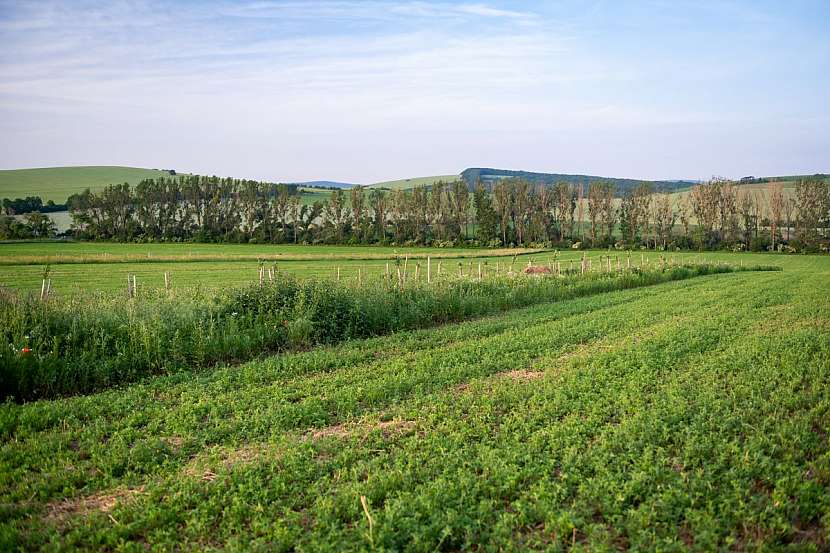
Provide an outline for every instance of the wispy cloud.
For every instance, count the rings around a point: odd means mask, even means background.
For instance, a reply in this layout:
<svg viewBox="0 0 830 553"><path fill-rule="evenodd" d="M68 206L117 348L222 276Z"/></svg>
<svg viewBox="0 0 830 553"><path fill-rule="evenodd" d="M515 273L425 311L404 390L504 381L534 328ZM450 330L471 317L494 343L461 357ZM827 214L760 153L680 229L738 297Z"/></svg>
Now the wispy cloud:
<svg viewBox="0 0 830 553"><path fill-rule="evenodd" d="M782 16L742 2L726 7L676 9L672 3L651 2L623 7L615 3L540 3L527 1L443 2L396 0L218 1L189 4L151 0L112 3L95 0L27 2L0 0L0 127L10 146L0 152L0 165L50 164L60 161L177 165L176 157L207 165L223 160L234 174L303 179L325 175L360 180L419 172L456 170L468 163L490 163L478 155L502 159L498 140L524 164L535 159L545 169L551 156L597 150L605 137L625 131L645 136L649 128L687 128L722 124L734 129L772 114L792 127L829 119L815 90L826 89L827 37L806 28L798 37L815 41L809 52L798 51L798 64L779 61L796 53L797 38L770 44L764 42ZM773 72L800 83L804 93L788 87L771 88L757 76ZM390 149L379 167L370 167L357 155L360 147ZM537 142L508 146L516 133L540 133ZM262 174L276 163L286 175ZM564 144L551 136L584 137ZM716 168L704 172L728 173Z"/></svg>

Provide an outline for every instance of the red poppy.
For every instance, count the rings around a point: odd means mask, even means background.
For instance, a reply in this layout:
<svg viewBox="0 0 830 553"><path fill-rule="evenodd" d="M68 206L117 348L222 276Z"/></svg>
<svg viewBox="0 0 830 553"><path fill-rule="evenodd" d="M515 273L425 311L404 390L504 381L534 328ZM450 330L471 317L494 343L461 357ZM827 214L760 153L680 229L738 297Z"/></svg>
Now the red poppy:
<svg viewBox="0 0 830 553"><path fill-rule="evenodd" d="M30 353L31 351L32 350L28 347L24 347L21 349L21 353L26 354Z"/></svg>

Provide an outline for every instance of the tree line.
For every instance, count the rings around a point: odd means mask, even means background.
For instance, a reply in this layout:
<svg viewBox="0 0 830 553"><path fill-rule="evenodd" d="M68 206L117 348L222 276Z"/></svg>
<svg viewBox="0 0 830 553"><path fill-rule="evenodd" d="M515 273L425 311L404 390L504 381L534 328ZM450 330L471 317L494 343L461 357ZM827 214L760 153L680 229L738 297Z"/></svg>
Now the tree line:
<svg viewBox="0 0 830 553"><path fill-rule="evenodd" d="M179 241L329 244L460 245L477 246L586 247L778 250L792 247L799 251L826 249L830 234L830 186L819 178L799 180L790 192L781 183L769 182L764 190L718 179L691 187L687 192L674 194L658 191L648 182L628 189L619 198L614 182L596 181L586 185L561 182L540 185L521 178L504 178L487 187L479 182L471 192L465 181L441 182L408 190L371 189L357 186L348 190L334 189L327 200L305 203L298 186L193 175L145 180L133 187L127 184L111 185L98 192L85 191L70 197L67 203L73 221L71 233L79 239L130 241ZM27 238L49 235L50 231L33 218Z"/></svg>
<svg viewBox="0 0 830 553"><path fill-rule="evenodd" d="M279 235L284 235L288 211L297 194L297 186L227 178L188 175L144 180L132 187L128 184L111 185L98 192L85 191L69 197L68 202L74 236L85 239L128 241L143 240L166 241L241 242L256 239L268 242L280 242Z"/></svg>
<svg viewBox="0 0 830 553"><path fill-rule="evenodd" d="M57 204L50 200L45 204L40 196L29 196L15 199L5 198L0 203L0 240L15 239L33 239L54 237L57 233L57 228L52 219L43 214L58 212L67 210L67 204Z"/></svg>
<svg viewBox="0 0 830 553"><path fill-rule="evenodd" d="M0 204L0 212L4 215L21 215L34 212L49 213L63 211L67 210L67 204L57 204L52 200L48 200L45 204L40 196L28 196L25 198L15 198L17 199L4 198Z"/></svg>

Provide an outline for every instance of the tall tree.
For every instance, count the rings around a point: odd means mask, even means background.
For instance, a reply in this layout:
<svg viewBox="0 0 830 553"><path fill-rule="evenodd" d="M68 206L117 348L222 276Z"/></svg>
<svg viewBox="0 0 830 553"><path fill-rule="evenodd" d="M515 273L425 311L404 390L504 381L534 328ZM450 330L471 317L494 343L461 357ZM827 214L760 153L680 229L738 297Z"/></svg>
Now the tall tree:
<svg viewBox="0 0 830 553"><path fill-rule="evenodd" d="M352 216L353 232L360 242L364 240L364 233L363 233L366 214L366 201L363 186L353 186L350 191L350 200Z"/></svg>
<svg viewBox="0 0 830 553"><path fill-rule="evenodd" d="M498 237L499 233L499 216L492 206L492 202L489 194L479 180L474 193L474 205L476 216L478 240L485 246Z"/></svg>
<svg viewBox="0 0 830 553"><path fill-rule="evenodd" d="M373 221L374 235L375 239L382 242L386 240L386 229L388 201L386 193L380 189L373 189L369 195L369 201L373 215Z"/></svg>
<svg viewBox="0 0 830 553"><path fill-rule="evenodd" d="M782 183L778 182L770 182L768 186L768 192L770 212L770 231L772 250L776 251L776 240L779 230L779 224L780 224L785 203Z"/></svg>
<svg viewBox="0 0 830 553"><path fill-rule="evenodd" d="M665 250L672 237L672 233L676 218L671 195L663 193L664 194L657 194L654 201L654 225L656 238L662 245Z"/></svg>
<svg viewBox="0 0 830 553"><path fill-rule="evenodd" d="M323 205L323 216L332 233L336 243L342 243L345 227L348 221L348 212L343 191L340 189L334 189L329 198Z"/></svg>
<svg viewBox="0 0 830 553"><path fill-rule="evenodd" d="M497 214L501 237L502 245L507 245L508 233L513 213L513 197L512 188L506 180L500 180L493 188L493 206Z"/></svg>
<svg viewBox="0 0 830 553"><path fill-rule="evenodd" d="M797 217L797 236L799 241L808 248L816 247L830 220L830 186L815 177L798 181L795 188L795 194Z"/></svg>

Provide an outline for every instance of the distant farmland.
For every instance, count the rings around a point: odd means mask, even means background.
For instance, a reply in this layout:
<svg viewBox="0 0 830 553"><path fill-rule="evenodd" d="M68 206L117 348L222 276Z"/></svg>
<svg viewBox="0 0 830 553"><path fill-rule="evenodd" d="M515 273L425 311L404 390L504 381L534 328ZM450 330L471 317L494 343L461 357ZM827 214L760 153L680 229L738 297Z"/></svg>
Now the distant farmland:
<svg viewBox="0 0 830 553"><path fill-rule="evenodd" d="M419 186L430 186L439 181L450 182L460 179L459 175L438 175L436 176L428 176L380 182L369 185L369 188L384 188L392 190L399 189L410 189Z"/></svg>

